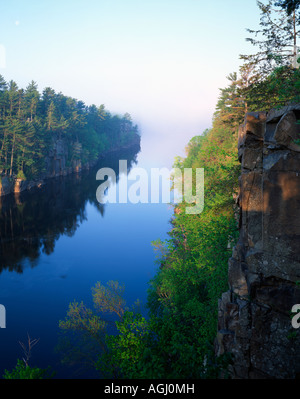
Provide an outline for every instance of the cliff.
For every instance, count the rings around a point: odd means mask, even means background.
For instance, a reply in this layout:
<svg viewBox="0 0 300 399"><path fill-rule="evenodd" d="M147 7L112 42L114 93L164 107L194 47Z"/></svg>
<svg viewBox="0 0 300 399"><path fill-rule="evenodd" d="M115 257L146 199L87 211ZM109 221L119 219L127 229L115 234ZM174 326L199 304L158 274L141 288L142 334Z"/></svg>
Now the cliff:
<svg viewBox="0 0 300 399"><path fill-rule="evenodd" d="M237 379L266 378L287 379L300 377L300 331L293 328L291 322L291 309L296 304L300 304L300 181L300 126L297 122L300 118L300 104L265 113L248 113L239 131L238 151L241 168L238 203L239 209L239 240L233 251L228 270L229 288L219 301L219 309L218 330L216 342L216 354L232 353L231 377Z"/></svg>
<svg viewBox="0 0 300 399"><path fill-rule="evenodd" d="M44 171L39 174L34 180L23 180L13 176L12 178L5 176L1 177L0 182L0 197L13 193L19 193L37 187L41 187L50 178L68 175L74 173L79 173L83 170L89 169L96 165L98 161L108 154L112 152L133 147L140 147L140 137L138 134L134 134L131 141L125 144L107 150L100 154L96 160L82 163L80 159L75 159L67 166L68 152L68 146L65 140L57 138L53 143L45 159L44 166ZM79 148L78 152L80 155L81 148Z"/></svg>

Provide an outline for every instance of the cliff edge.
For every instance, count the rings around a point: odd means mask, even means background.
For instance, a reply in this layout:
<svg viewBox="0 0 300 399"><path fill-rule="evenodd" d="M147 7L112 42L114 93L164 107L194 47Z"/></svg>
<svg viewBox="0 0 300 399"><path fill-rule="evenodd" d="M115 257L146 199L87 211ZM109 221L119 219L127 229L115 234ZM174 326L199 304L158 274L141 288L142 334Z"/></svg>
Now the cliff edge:
<svg viewBox="0 0 300 399"><path fill-rule="evenodd" d="M241 168L238 203L239 209L239 240L233 251L228 270L229 288L219 301L218 331L216 342L216 354L232 353L231 377L246 379L256 378L291 379L300 378L300 330L294 329L291 322L291 309L296 304L300 304L300 126L300 104L268 112L248 113L239 131L238 151Z"/></svg>
<svg viewBox="0 0 300 399"><path fill-rule="evenodd" d="M49 179L54 177L65 176L74 173L79 173L83 170L88 170L95 166L100 159L113 152L118 151L125 150L133 147L140 148L140 143L141 137L136 133L128 143L111 148L98 155L97 159L83 163L80 159L75 159L67 165L68 153L68 147L65 140L57 138L53 143L48 153L44 160L44 170L33 180L24 180L20 179L15 176L9 177L0 175L0 197L13 193L17 194L26 190L29 190L35 187L41 187ZM78 153L81 154L81 148L80 146Z"/></svg>

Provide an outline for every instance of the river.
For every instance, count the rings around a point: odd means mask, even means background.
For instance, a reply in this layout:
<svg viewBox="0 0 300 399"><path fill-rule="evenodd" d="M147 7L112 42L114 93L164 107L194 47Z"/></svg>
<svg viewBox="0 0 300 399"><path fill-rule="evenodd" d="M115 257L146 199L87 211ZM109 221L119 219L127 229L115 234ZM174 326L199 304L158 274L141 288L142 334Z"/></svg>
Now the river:
<svg viewBox="0 0 300 399"><path fill-rule="evenodd" d="M98 168L109 167L117 172L119 159L127 160L129 174L138 166L141 153L137 154L131 149L125 152L115 153L102 160L95 169L65 177L51 179L41 188L28 193L23 192L18 197L10 196L0 198L0 304L4 305L6 310L6 328L0 328L0 377L6 368L11 370L24 355L20 343L26 343L28 334L31 339L40 340L33 349L29 365L44 368L50 366L56 373L56 378L94 378L95 374L88 372L77 374L77 369L61 365L60 353L55 350L59 335L58 321L65 318L69 303L74 301L83 302L92 307L91 288L99 281L104 284L111 280L116 280L125 285L125 297L128 307L138 299L145 305L147 297L146 293L150 279L154 276L158 266L155 262L155 254L150 242L156 239L165 239L170 228L169 222L172 215L172 208L164 203L113 203L101 204L97 201L96 192L99 182L95 179ZM142 312L146 315L146 309L142 305Z"/></svg>

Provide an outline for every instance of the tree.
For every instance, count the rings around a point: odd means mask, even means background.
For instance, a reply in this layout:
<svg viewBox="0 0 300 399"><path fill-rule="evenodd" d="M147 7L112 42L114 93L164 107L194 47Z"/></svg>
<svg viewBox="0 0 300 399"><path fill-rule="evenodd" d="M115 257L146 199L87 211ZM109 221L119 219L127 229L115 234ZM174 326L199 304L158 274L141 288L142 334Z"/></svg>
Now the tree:
<svg viewBox="0 0 300 399"><path fill-rule="evenodd" d="M19 88L15 81L6 82L4 77L0 75L0 173L11 176L18 175L33 178L45 171L46 165L45 159L59 138L63 141L63 145L66 150L66 165L71 165L74 159L83 165L91 160L95 160L105 151L117 145L120 147L124 142L130 142L133 138L133 126L132 121L126 120L126 132L123 128L121 118L112 115L106 111L104 105L87 107L84 102L55 92L51 87L46 87L40 95L37 84L32 80L25 89Z"/></svg>
<svg viewBox="0 0 300 399"><path fill-rule="evenodd" d="M9 118L7 122L8 122L7 127L9 144L10 146L10 163L9 167L10 171L10 176L12 176L13 175L16 157L17 152L19 147L19 145L22 139L23 127L21 122L17 119Z"/></svg>
<svg viewBox="0 0 300 399"><path fill-rule="evenodd" d="M17 361L17 365L15 366L13 370L9 371L10 370L5 370L3 377L3 379L10 379L14 380L19 379L25 380L26 379L32 379L36 380L41 379L52 379L56 373L52 371L51 372L50 367L46 369L42 369L37 367L26 366L19 358Z"/></svg>
<svg viewBox="0 0 300 399"><path fill-rule="evenodd" d="M233 131L242 123L245 114L248 110L247 102L243 94L243 90L248 87L250 79L249 76L250 72L245 68L241 70L241 74L239 78L236 72L230 74L227 78L230 82L228 86L224 89L220 89L220 95L216 106L216 110L214 116L220 118L223 123L228 124L232 127Z"/></svg>
<svg viewBox="0 0 300 399"><path fill-rule="evenodd" d="M112 319L105 320L105 315L110 314L115 314L118 320L121 320L126 309L126 304L123 298L124 287L115 281L111 281L105 286L98 282L92 289L92 293L94 306L94 310L88 308L82 303L74 302L70 304L65 320L61 320L59 323L60 330L65 333L60 342L58 349L62 356L62 361L69 364L75 362L88 367L92 366L95 370L99 362L99 358L107 351L106 338L107 327L112 324Z"/></svg>
<svg viewBox="0 0 300 399"><path fill-rule="evenodd" d="M7 84L3 76L1 74L0 77L0 92L2 93L7 90Z"/></svg>
<svg viewBox="0 0 300 399"><path fill-rule="evenodd" d="M24 356L21 361L19 358L16 365L12 371L5 370L3 377L3 379L52 379L56 373L52 371L49 366L47 369L41 369L37 367L31 367L29 364L29 360L31 356L32 348L38 343L39 339L31 339L28 334L28 340L27 344L19 342L23 350Z"/></svg>
<svg viewBox="0 0 300 399"><path fill-rule="evenodd" d="M17 113L17 110L19 102L19 96L17 83L15 81L11 80L8 85L8 91L9 111L9 115L11 116Z"/></svg>
<svg viewBox="0 0 300 399"><path fill-rule="evenodd" d="M129 113L125 113L123 117L123 119L128 121L132 121L132 118L130 114Z"/></svg>
<svg viewBox="0 0 300 399"><path fill-rule="evenodd" d="M300 32L297 28L300 21L300 16L298 12L299 6L299 1L276 1L270 0L266 3L259 1L257 3L261 13L260 23L261 29L256 31L248 29L248 32L254 34L254 38L247 38L253 45L258 47L258 53L249 55L240 55L245 62L241 69L249 72L248 81L249 84L243 87L239 94L245 99L248 111L256 111L284 106L293 102L298 102L300 98L299 93L299 86L300 72L297 51L297 42Z"/></svg>
<svg viewBox="0 0 300 399"><path fill-rule="evenodd" d="M294 63L296 54L297 42L300 32L297 28L299 21L299 16L296 15L296 7L287 9L292 12L289 14L285 8L283 2L281 7L276 7L277 3L272 0L268 0L267 4L257 1L261 13L260 24L261 28L258 31L247 29L249 33L254 34L254 37L245 39L260 49L256 54L248 55L241 55L241 59L253 66L256 80L262 80L272 72L277 67L285 66L290 67L296 66Z"/></svg>
<svg viewBox="0 0 300 399"><path fill-rule="evenodd" d="M7 89L8 87L6 82L2 75L0 75L0 117L1 119L0 120L4 120L2 118L4 118L6 114L7 102Z"/></svg>
<svg viewBox="0 0 300 399"><path fill-rule="evenodd" d="M107 283L107 287L103 286L99 281L92 290L93 294L94 307L100 312L115 313L121 319L123 315L125 310L125 305L126 303L123 297L125 287L121 285L116 281L110 281Z"/></svg>
<svg viewBox="0 0 300 399"><path fill-rule="evenodd" d="M98 108L97 113L98 111L98 116L101 120L105 120L106 116L107 116L106 112L105 107L102 103Z"/></svg>
<svg viewBox="0 0 300 399"><path fill-rule="evenodd" d="M47 118L46 116L47 130L49 130L50 131L55 129L57 126L56 109L54 103L54 101L51 101L47 110Z"/></svg>
<svg viewBox="0 0 300 399"><path fill-rule="evenodd" d="M106 377L111 378L128 378L126 379L149 377L149 375L146 371L146 363L144 355L147 351L151 338L151 334L147 320L139 313L125 311L123 317L118 321L116 323L118 334L114 334L107 336L106 341L108 347L106 353L99 357L98 362L96 367L99 372Z"/></svg>
<svg viewBox="0 0 300 399"><path fill-rule="evenodd" d="M30 119L31 123L35 115L37 110L37 106L39 101L40 95L38 91L36 82L32 81L31 82L27 87L25 91L25 95L26 111L27 115Z"/></svg>
<svg viewBox="0 0 300 399"><path fill-rule="evenodd" d="M286 10L287 14L290 15L299 8L300 8L300 0L280 0L274 5L281 7L285 10Z"/></svg>
<svg viewBox="0 0 300 399"><path fill-rule="evenodd" d="M99 372L102 377L127 378L140 378L143 368L143 355L150 341L150 332L148 323L144 317L137 311L139 302L135 303L131 310L126 307L126 303L123 297L124 293L124 286L115 281L109 281L105 287L98 281L92 290L94 310L88 308L82 303L74 302L70 304L65 320L59 321L59 326L62 332L69 333L69 337L65 336L60 342L57 349L63 356L63 363L78 362L84 367L91 367ZM106 314L111 316L105 320Z"/></svg>

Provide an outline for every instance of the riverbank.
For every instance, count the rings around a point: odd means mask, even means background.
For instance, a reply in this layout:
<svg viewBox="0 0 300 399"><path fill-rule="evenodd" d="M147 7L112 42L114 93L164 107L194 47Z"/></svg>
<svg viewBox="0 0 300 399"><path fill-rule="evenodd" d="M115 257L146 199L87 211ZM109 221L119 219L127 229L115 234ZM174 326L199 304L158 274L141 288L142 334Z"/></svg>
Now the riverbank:
<svg viewBox="0 0 300 399"><path fill-rule="evenodd" d="M96 159L82 164L81 160L74 160L71 165L66 166L66 156L67 154L63 140L58 140L54 143L53 147L45 161L45 172L40 174L36 179L26 180L19 178L15 175L11 176L0 176L0 197L1 197L11 194L18 194L24 191L42 187L50 179L62 176L66 176L75 173L80 173L85 170L88 170L96 166L99 161L108 155L115 152L132 148L140 148L140 136L136 133L132 140L127 144L112 148L101 153Z"/></svg>

